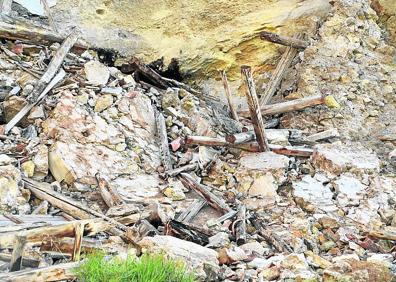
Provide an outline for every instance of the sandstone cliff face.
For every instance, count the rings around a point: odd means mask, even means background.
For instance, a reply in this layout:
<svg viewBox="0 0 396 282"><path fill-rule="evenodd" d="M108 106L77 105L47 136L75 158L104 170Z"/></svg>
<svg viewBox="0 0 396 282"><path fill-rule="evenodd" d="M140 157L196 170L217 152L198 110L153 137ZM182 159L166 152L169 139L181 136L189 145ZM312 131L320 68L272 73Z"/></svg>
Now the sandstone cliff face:
<svg viewBox="0 0 396 282"><path fill-rule="evenodd" d="M372 5L373 9L377 12L380 17L380 19L383 23L387 29L389 33L389 40L392 45L396 46L396 1L392 0L372 0Z"/></svg>
<svg viewBox="0 0 396 282"><path fill-rule="evenodd" d="M297 31L305 31L314 29L315 22L308 18L312 16L320 17L326 14L330 8L327 0L248 0L237 0L233 1L219 0L212 1L204 0L189 1L183 0L152 0L148 1L106 0L98 0L76 1L60 0L54 8L55 20L63 22L62 26L69 26L78 24L84 32L86 40L98 46L115 48L124 54L140 56L147 62L163 57L167 63L172 58L179 58L183 71L205 80L211 77L218 77L218 70L223 69L228 70L230 80L239 79L239 67L243 64L248 64L254 67L271 68L271 58L278 55L277 46L263 42L258 38L257 34L264 29L274 29L286 35L292 35Z"/></svg>

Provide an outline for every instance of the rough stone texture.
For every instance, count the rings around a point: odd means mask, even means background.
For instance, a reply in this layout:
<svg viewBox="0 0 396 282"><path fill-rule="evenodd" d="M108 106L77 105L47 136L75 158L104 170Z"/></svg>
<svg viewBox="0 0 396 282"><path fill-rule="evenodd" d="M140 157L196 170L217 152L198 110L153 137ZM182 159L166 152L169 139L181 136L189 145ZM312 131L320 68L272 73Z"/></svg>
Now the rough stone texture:
<svg viewBox="0 0 396 282"><path fill-rule="evenodd" d="M386 265L375 262L357 261L359 260L350 259L348 260L343 260L339 262L332 267L324 271L323 281L327 282L334 281L353 281L360 282L371 281L376 282L389 281L393 281L394 276L391 272L386 266Z"/></svg>
<svg viewBox="0 0 396 282"><path fill-rule="evenodd" d="M6 122L9 122L22 108L26 105L26 101L24 98L16 96L13 96L6 100L3 105L4 109L4 117ZM21 122L26 123L26 118Z"/></svg>
<svg viewBox="0 0 396 282"><path fill-rule="evenodd" d="M29 194L23 194L20 187L18 186L21 179L21 174L19 170L12 165L5 166L0 166L0 212L10 212L15 211L20 214L24 214L30 210L30 207L27 201L29 198Z"/></svg>
<svg viewBox="0 0 396 282"><path fill-rule="evenodd" d="M33 159L33 162L35 166L34 173L34 178L40 180L41 180L46 176L47 176L49 168L48 161L49 163L48 157L49 151L48 153L48 148L46 145L42 144L37 147L37 152Z"/></svg>
<svg viewBox="0 0 396 282"><path fill-rule="evenodd" d="M353 150L355 141L361 142L365 147L371 147L380 155L386 155L395 148L394 143L387 141L380 141L380 136L396 134L396 115L394 114L396 73L395 64L396 49L388 45L383 38L383 32L377 23L378 17L368 0L339 0L334 2L333 12L319 29L318 40L305 50L302 62L296 66L297 73L298 93L302 96L308 96L320 94L332 94L342 107L338 110L329 110L322 107L318 107L288 114L283 117L281 123L286 128L301 128L315 133L328 128L337 128L343 141L347 140L352 141L348 146ZM395 2L386 0L381 2Z"/></svg>
<svg viewBox="0 0 396 282"><path fill-rule="evenodd" d="M331 144L321 144L316 146L314 153L312 156L312 162L316 169L332 174L338 175L344 172L349 171L358 173L362 173L366 172L370 173L379 172L380 168L380 162L376 154L358 144L354 144L353 146L348 146L338 143Z"/></svg>
<svg viewBox="0 0 396 282"><path fill-rule="evenodd" d="M90 84L91 83L97 85L105 85L110 77L110 73L107 67L104 65L97 61L90 61L84 65L84 69L86 77L86 78Z"/></svg>
<svg viewBox="0 0 396 282"><path fill-rule="evenodd" d="M364 185L357 179L351 175L347 174L344 174L340 176L341 177L334 182L335 190L338 194L337 196L337 200L340 205L344 207L349 206L359 205L359 201L364 197L365 191L366 186Z"/></svg>
<svg viewBox="0 0 396 282"><path fill-rule="evenodd" d="M238 183L238 190L246 195L246 199L244 201L248 208L253 209L261 208L268 204L272 204L276 201L277 195L276 191L279 185L283 183L286 180L285 173L289 165L289 158L270 152L265 152L261 153L250 153L245 155L240 158L239 165L234 175Z"/></svg>
<svg viewBox="0 0 396 282"><path fill-rule="evenodd" d="M113 98L111 94L107 94L105 95L101 95L96 101L94 110L97 112L101 112L108 108L112 105L113 101Z"/></svg>
<svg viewBox="0 0 396 282"><path fill-rule="evenodd" d="M325 185L320 181L307 175L302 178L302 180L297 182L293 182L293 195L296 199L304 208L309 210L313 209L318 208L325 211L336 211L337 209L332 199L333 195L328 185ZM310 208L307 204L311 204Z"/></svg>
<svg viewBox="0 0 396 282"><path fill-rule="evenodd" d="M174 259L179 259L185 263L189 269L193 269L197 272L201 279L207 277L209 267L211 271L218 269L218 265L217 252L208 248L200 246L200 245L169 236L163 236L155 235L157 236L143 238L138 244L143 248L143 252L155 253L162 252Z"/></svg>
<svg viewBox="0 0 396 282"><path fill-rule="evenodd" d="M394 46L396 46L396 2L392 0L371 0L371 4L372 8L376 11L380 18L381 23L385 26L389 33L389 42Z"/></svg>
<svg viewBox="0 0 396 282"><path fill-rule="evenodd" d="M210 78L218 75L218 69L231 68L234 77L239 73L239 66L247 63L256 65L275 55L278 46L263 42L254 35L260 30L288 25L288 29L282 28L281 32L292 34L297 30L305 30L314 26L305 21L304 17L312 15L323 16L329 9L329 3L324 0L309 0L302 5L296 0L260 1L256 0L247 2L239 0L231 3L218 0L209 2L202 0L192 2L188 1L174 0L169 1L159 0L150 3L142 1L110 1L100 0L78 1L58 0L57 5L52 8L54 18L60 28L78 25L82 31L83 37L90 43L103 48L114 48L124 54L133 55L137 54L145 58L148 62L164 56L167 63L172 58L179 58L184 71L206 73Z"/></svg>
<svg viewBox="0 0 396 282"><path fill-rule="evenodd" d="M155 123L152 110L143 110L138 113L137 109L147 105L148 98L140 93L134 98L122 98L107 110L99 114L87 110L86 105L79 104L75 97L66 92L48 119L43 122L43 132L52 138L56 137L57 141L52 145L49 151L49 167L54 177L59 181L63 180L69 184L78 183L86 186L96 185L95 175L99 172L111 182L109 183L118 189L121 194L128 198L140 197L157 194L159 186L157 177L145 175L145 172L154 171L159 164L158 148L155 143L154 134ZM116 110L119 114L110 116L109 112Z"/></svg>

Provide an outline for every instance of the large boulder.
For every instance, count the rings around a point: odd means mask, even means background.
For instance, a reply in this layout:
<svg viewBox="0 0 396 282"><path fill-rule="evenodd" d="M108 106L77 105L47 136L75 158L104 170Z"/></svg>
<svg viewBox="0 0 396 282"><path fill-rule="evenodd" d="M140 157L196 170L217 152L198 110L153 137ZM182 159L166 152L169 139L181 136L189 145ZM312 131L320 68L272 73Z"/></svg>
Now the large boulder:
<svg viewBox="0 0 396 282"><path fill-rule="evenodd" d="M209 281L215 281L213 276L219 268L218 256L217 252L213 250L188 241L183 240L170 236L165 236L155 235L157 236L143 238L138 244L143 250L143 252L154 253L164 253L168 256L173 259L179 260L185 263L189 269L194 270L202 280L206 279Z"/></svg>

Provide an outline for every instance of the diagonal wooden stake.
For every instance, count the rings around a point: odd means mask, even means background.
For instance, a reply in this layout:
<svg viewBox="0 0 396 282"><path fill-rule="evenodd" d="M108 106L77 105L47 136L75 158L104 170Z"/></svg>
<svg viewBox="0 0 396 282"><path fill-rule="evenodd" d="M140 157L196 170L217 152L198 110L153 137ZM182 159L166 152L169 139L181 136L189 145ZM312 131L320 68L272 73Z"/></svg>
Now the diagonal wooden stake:
<svg viewBox="0 0 396 282"><path fill-rule="evenodd" d="M234 120L239 121L239 118L236 110L232 103L231 96L232 96L231 93L228 82L227 76L225 71L222 71L221 73L223 85L225 90L226 97L228 102L229 108L231 115Z"/></svg>
<svg viewBox="0 0 396 282"><path fill-rule="evenodd" d="M265 125L263 121L261 112L260 110L258 98L256 93L255 84L252 75L251 71L251 67L247 66L242 66L241 69L242 77L244 78L244 82L246 90L246 95L250 113L251 118L255 133L257 142L258 142L260 151L262 152L271 150L269 148L268 141L265 134Z"/></svg>

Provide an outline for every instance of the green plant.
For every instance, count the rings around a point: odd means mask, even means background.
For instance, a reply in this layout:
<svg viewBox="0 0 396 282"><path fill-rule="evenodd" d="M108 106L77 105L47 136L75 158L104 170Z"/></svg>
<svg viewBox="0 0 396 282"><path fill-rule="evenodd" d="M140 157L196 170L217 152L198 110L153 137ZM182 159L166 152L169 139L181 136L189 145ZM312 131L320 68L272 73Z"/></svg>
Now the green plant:
<svg viewBox="0 0 396 282"><path fill-rule="evenodd" d="M162 255L152 255L144 254L139 259L131 256L124 260L117 258L107 258L104 253L99 252L88 255L86 259L76 270L78 280L84 282L170 282L192 282L196 280L192 274L187 272L183 263L167 259Z"/></svg>

